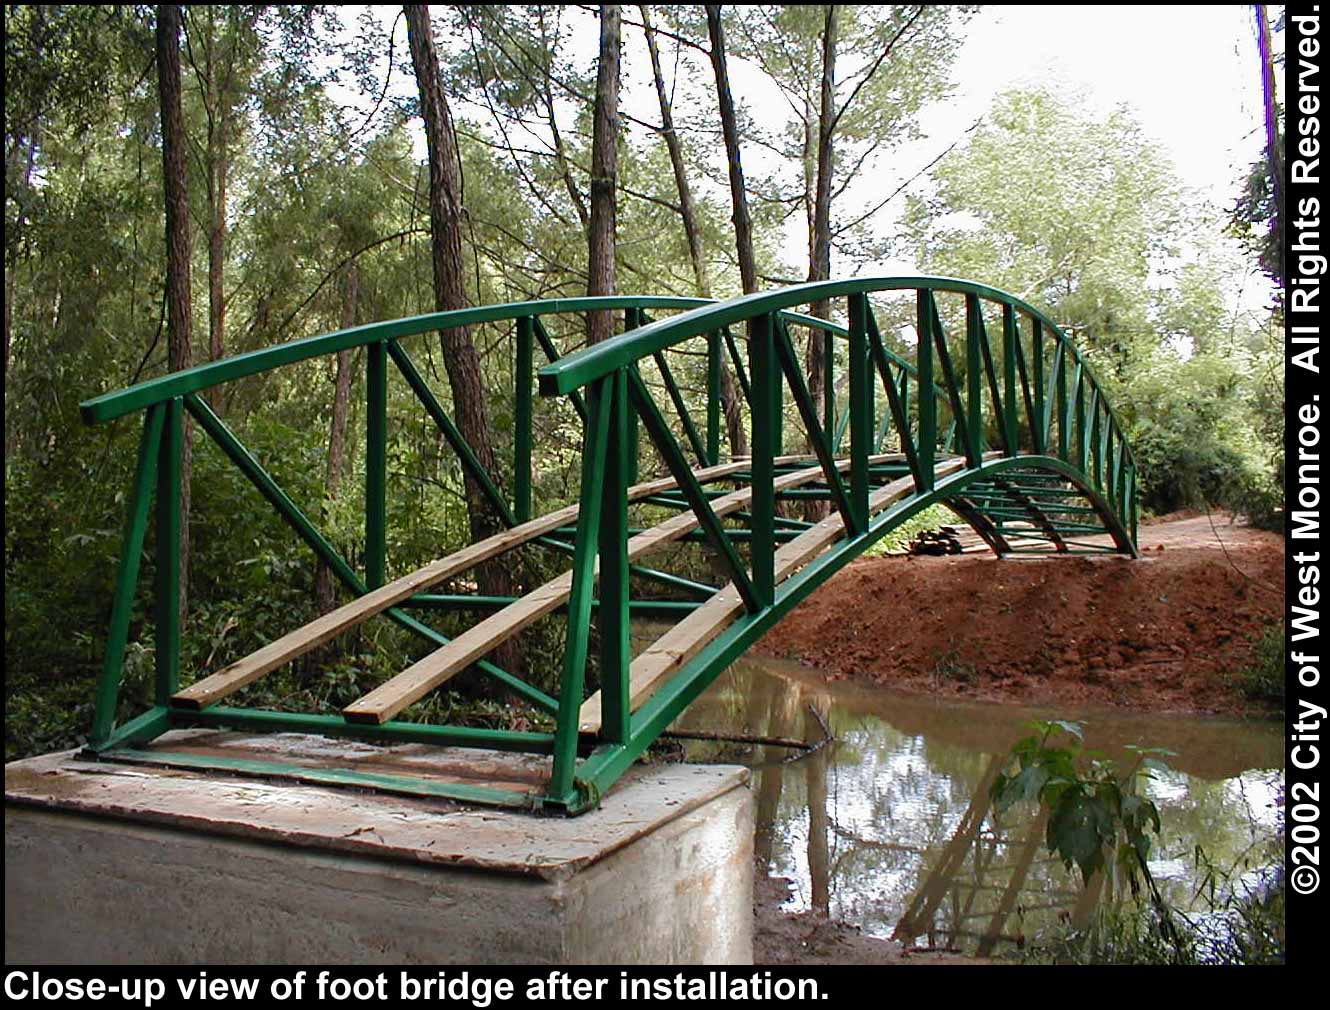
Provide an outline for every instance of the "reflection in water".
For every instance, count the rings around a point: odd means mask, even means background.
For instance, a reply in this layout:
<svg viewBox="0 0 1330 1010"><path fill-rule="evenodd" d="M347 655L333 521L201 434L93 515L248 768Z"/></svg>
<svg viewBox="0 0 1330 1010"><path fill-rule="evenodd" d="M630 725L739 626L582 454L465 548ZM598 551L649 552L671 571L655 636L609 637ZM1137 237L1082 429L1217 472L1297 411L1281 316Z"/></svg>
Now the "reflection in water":
<svg viewBox="0 0 1330 1010"><path fill-rule="evenodd" d="M961 704L826 683L809 671L778 662L745 660L726 673L679 719L676 729L823 741L829 728L835 740L805 753L782 748L709 743L688 746L691 760L740 761L754 767L757 814L756 855L761 868L794 881L790 910L814 910L860 926L871 935L986 954L1059 923L1083 924L1107 887L1101 878L1086 886L1045 850L1043 819L1031 803L998 814L987 800L990 786L1010 748L1033 717L1076 718L1085 723L1088 746L1122 762L1131 760L1125 745L1163 746L1177 753L1168 759L1174 770L1147 785L1161 811L1164 832L1150 867L1166 897L1184 908L1192 904L1198 881L1193 853L1199 845L1214 865L1229 869L1252 857L1274 833L1274 795L1282 777L1283 747L1278 724L1135 715L1114 711L1048 713L1008 706Z"/></svg>

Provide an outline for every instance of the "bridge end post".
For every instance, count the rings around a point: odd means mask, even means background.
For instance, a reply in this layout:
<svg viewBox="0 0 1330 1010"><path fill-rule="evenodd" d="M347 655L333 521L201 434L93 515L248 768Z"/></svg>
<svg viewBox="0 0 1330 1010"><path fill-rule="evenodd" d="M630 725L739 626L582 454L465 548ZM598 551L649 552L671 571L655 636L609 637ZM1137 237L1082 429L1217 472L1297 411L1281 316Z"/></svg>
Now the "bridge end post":
<svg viewBox="0 0 1330 1010"><path fill-rule="evenodd" d="M775 581L774 559L775 547L775 531L774 457L778 453L781 398L779 394L781 379L775 348L775 321L770 315L762 314L751 318L749 335L750 377L752 393L752 508L751 558L753 590L760 606L768 606L774 601Z"/></svg>
<svg viewBox="0 0 1330 1010"><path fill-rule="evenodd" d="M633 411L629 399L626 371L620 370L608 377L604 394L612 399L606 448L599 535L599 604L597 611L602 709L601 736L611 742L621 744L627 741L630 731L630 702L629 671L631 660L630 641L628 531L628 507L627 503L629 438L628 415Z"/></svg>

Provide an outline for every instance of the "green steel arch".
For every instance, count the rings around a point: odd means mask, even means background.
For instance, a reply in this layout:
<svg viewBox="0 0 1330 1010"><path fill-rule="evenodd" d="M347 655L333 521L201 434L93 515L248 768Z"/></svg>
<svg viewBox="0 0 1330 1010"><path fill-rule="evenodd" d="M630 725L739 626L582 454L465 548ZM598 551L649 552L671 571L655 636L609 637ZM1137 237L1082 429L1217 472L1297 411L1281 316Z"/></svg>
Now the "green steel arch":
<svg viewBox="0 0 1330 1010"><path fill-rule="evenodd" d="M1023 300L970 280L919 276L816 282L715 302L687 298L622 296L512 303L376 323L238 355L87 400L81 407L88 424L141 412L144 425L88 753L89 757L210 768L574 813L588 809L719 672L835 572L918 512L938 502L951 506L997 554L1136 553L1136 469L1131 450L1088 362L1053 321ZM351 593L352 601L218 671L202 671L182 688L179 615L180 447L188 413ZM354 347L366 348L365 569L357 573L200 395L206 389ZM404 575L388 579L386 476L390 361L505 524L502 532ZM152 743L169 729L193 726L307 732L375 741L424 742L530 752L550 757L548 782L538 789L479 786L348 768L296 766L175 751ZM443 328L500 324L511 331L514 368L511 487L481 467L402 341ZM433 651L336 715L231 708L220 701L340 632L380 614L424 639ZM553 723L548 731L510 732L402 721L394 717L464 670L493 678ZM540 394L569 401L582 423L581 480L576 503L532 516L535 348L549 361L537 372ZM117 725L122 672L140 560L155 507L155 704ZM525 544L572 556L569 572L514 599L428 592L437 584ZM566 644L557 698L486 658L534 621L553 613L565 614ZM563 356L546 322L600 310L623 313L622 334ZM639 563L667 544L705 542L729 579L722 586ZM721 367L733 367L752 434L751 454L726 460L722 454ZM821 401L815 403L790 331L804 326L825 340ZM669 619L668 630L634 657L629 648L629 619L643 615ZM420 615L460 609L486 616L451 641ZM705 417L699 425L677 373L690 367L703 375ZM798 309L820 300L844 305L845 324L806 316ZM794 519L782 503L802 499L828 503L826 518ZM634 579L685 598L635 598ZM786 453L786 429L800 430L807 453ZM601 690L585 696L593 642ZM913 352L893 348L892 330L913 333ZM628 525L632 508L660 520L643 528ZM640 480L644 444L658 473Z"/></svg>

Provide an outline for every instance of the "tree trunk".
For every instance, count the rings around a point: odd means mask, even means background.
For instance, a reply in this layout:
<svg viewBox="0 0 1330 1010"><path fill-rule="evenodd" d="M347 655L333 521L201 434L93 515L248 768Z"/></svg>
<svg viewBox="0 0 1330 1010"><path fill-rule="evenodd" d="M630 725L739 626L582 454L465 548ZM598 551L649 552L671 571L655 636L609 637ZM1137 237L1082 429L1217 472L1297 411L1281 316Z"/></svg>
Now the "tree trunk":
<svg viewBox="0 0 1330 1010"><path fill-rule="evenodd" d="M208 258L209 288L209 360L216 361L223 357L225 345L225 312L224 289L228 163L229 157L226 138L228 101L226 96L216 97L215 66L210 53L208 66L209 90L214 108L210 113L207 145L209 210L210 214ZM209 394L213 410L221 410L222 387L215 387Z"/></svg>
<svg viewBox="0 0 1330 1010"><path fill-rule="evenodd" d="M838 6L829 4L826 9L823 37L816 157L816 175L810 233L808 281L828 280L831 275L831 213L834 160L833 136L835 125L835 66L838 37ZM824 397L826 336L822 330L809 329L807 340L805 370L810 396L816 406ZM830 503L810 500L805 507L805 520L818 522L830 513ZM810 305L810 314L817 318L829 318L832 306L828 300L820 300ZM834 437L834 431L827 430L827 438ZM808 452L814 451L810 436ZM824 418L824 424L830 429L829 419Z"/></svg>
<svg viewBox="0 0 1330 1010"><path fill-rule="evenodd" d="M615 248L616 242L617 147L619 124L618 106L620 77L620 5L600 5L600 42L594 107L590 189L590 215L588 233L588 296L616 294ZM614 316L611 310L599 310L588 313L588 343L599 343L613 335Z"/></svg>
<svg viewBox="0 0 1330 1010"><path fill-rule="evenodd" d="M347 349L338 353L337 357L326 475L326 500L332 502L338 498L343 475L353 367L353 350ZM316 608L319 614L325 614L335 608L337 599L336 588L331 569L320 561L316 572L315 585ZM358 303L358 268L353 262L345 272L341 328L346 329L356 325Z"/></svg>
<svg viewBox="0 0 1330 1010"><path fill-rule="evenodd" d="M427 139L430 185L429 195L433 275L436 309L443 312L469 307L465 291L462 246L463 203L461 162L454 125L442 87L427 5L404 5L404 9ZM468 327L457 327L440 332L444 363L449 377L456 425L483 468L492 476L498 474L494 444L487 418L480 360ZM469 521L473 540L480 540L501 530L502 522L486 498L481 485L468 475L466 481ZM511 595L513 581L500 561L482 564L476 573L482 595ZM510 641L494 653L496 662L513 673L517 654Z"/></svg>
<svg viewBox="0 0 1330 1010"><path fill-rule="evenodd" d="M757 290L758 282L752 239L752 226L746 198L746 191L741 161L736 114L729 82L720 5L706 5L706 10L711 48L711 59L716 81L718 102L727 159L733 211L732 218L735 230L737 253L743 293L752 293Z"/></svg>
<svg viewBox="0 0 1330 1010"><path fill-rule="evenodd" d="M1284 193L1283 166L1278 144L1278 129L1274 69L1269 27L1266 5L1254 5L1258 31L1258 48L1261 60L1264 119L1266 132L1266 153L1269 167L1274 205L1271 227L1275 241L1280 283L1286 276L1284 229Z"/></svg>
<svg viewBox="0 0 1330 1010"><path fill-rule="evenodd" d="M180 37L183 13L179 5L160 5L156 30L156 51L162 135L167 259L166 266L166 293L169 342L168 362L171 372L189 368L192 359L191 244L187 182L187 150L181 101ZM181 456L180 549L180 610L182 625L187 611L192 460L191 445L192 424L185 417Z"/></svg>
<svg viewBox="0 0 1330 1010"><path fill-rule="evenodd" d="M680 214L688 247L698 295L705 298L712 297L694 201L688 178L681 145L673 120L671 104L662 72L655 32L651 24L648 4L639 5L662 119L662 132L670 158L679 197ZM742 406L736 381L728 364L722 360L720 393L732 457L746 455L748 451L746 432L743 425Z"/></svg>
<svg viewBox="0 0 1330 1010"><path fill-rule="evenodd" d="M809 281L828 280L831 275L831 213L833 168L833 138L835 114L835 67L838 29L838 7L830 4L827 8L823 38L815 186L810 236L810 250ZM823 332L811 329L808 336L806 368L808 386L814 404L820 400L824 387L824 351ZM823 300L810 305L811 314L819 318L827 318L831 309L830 302Z"/></svg>

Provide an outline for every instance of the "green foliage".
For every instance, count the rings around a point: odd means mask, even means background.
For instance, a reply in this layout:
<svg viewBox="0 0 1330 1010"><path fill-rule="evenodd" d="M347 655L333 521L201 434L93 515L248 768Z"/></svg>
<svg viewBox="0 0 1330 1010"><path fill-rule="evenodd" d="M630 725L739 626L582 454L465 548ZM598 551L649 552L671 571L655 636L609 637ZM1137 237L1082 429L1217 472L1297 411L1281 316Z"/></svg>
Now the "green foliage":
<svg viewBox="0 0 1330 1010"><path fill-rule="evenodd" d="M1147 863L1151 847L1151 836L1160 833L1159 813L1154 803L1137 792L1140 783L1164 767L1155 756L1160 751L1139 751L1136 764L1123 773L1113 762L1082 752L1082 727L1073 721L1033 721L1034 734L1019 741L1011 750L1016 764L1015 774L1000 773L992 786L992 798L999 812L1020 801L1037 801L1048 811L1047 846L1069 869L1075 864L1086 883L1095 872L1119 872L1136 895L1144 881L1157 896ZM1069 741L1057 747L1049 744L1054 736L1065 736Z"/></svg>
<svg viewBox="0 0 1330 1010"><path fill-rule="evenodd" d="M931 273L979 277L1045 308L1085 351L1124 426L1139 464L1142 505L1152 513L1216 503L1269 521L1275 496L1276 449L1281 439L1282 391L1272 372L1278 352L1264 332L1265 323L1236 309L1247 269L1217 238L1222 226L1215 214L1186 190L1157 145L1125 109L1094 119L1070 97L1046 91L1014 91L999 97L984 124L935 170L936 192L912 200L906 218L908 241L920 263Z"/></svg>
<svg viewBox="0 0 1330 1010"><path fill-rule="evenodd" d="M1250 664L1237 674L1238 683L1245 695L1255 700L1276 703L1282 711L1285 701L1285 690L1286 672L1285 668L1286 630L1283 621L1269 624L1256 640Z"/></svg>
<svg viewBox="0 0 1330 1010"><path fill-rule="evenodd" d="M1037 939L1023 957L1028 962L1130 964L1282 964L1284 923L1282 875L1265 872L1270 861L1282 859L1282 841L1247 851L1232 868L1218 867L1198 846L1192 854L1198 865L1200 912L1182 910L1164 898L1147 865L1162 829L1158 807L1140 791L1143 784L1167 768L1159 759L1170 751L1131 747L1136 759L1125 771L1112 762L1082 750L1082 724L1060 720L1031 722L1034 734L1019 741L1012 749L1011 766L995 779L991 794L996 809L1003 810L1018 802L1039 802L1047 817L1046 845L1068 868L1077 867L1087 888L1095 874L1105 874L1111 884L1085 924L1062 926ZM1258 869L1255 885L1249 872L1254 858Z"/></svg>

